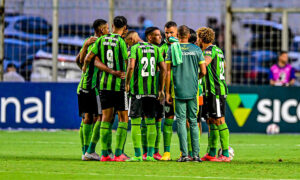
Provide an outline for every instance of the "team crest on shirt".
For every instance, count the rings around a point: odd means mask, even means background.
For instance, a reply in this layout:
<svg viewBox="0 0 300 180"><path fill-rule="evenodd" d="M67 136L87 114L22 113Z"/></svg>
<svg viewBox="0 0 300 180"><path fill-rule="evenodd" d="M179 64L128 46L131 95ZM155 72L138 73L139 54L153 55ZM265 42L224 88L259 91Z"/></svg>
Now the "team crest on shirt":
<svg viewBox="0 0 300 180"><path fill-rule="evenodd" d="M180 48L183 50L188 50L189 48L185 45L184 45Z"/></svg>
<svg viewBox="0 0 300 180"><path fill-rule="evenodd" d="M212 54L212 51L205 51L205 54L210 55Z"/></svg>
<svg viewBox="0 0 300 180"><path fill-rule="evenodd" d="M169 113L170 111L170 107L166 106L165 106L164 110L165 108L165 112Z"/></svg>

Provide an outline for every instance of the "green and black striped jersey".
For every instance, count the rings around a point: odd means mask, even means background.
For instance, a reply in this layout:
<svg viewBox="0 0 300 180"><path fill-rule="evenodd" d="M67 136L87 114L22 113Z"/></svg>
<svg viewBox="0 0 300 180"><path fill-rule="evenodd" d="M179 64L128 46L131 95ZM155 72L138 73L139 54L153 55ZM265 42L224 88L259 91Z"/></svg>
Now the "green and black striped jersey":
<svg viewBox="0 0 300 180"><path fill-rule="evenodd" d="M103 63L109 68L114 69L112 70L126 72L126 60L128 59L127 48L125 42L119 34L107 34L97 39L92 48L92 52L97 55L102 62ZM125 89L125 80L112 75L106 72L102 71L101 70L100 75L99 90L122 91L126 90Z"/></svg>
<svg viewBox="0 0 300 180"><path fill-rule="evenodd" d="M99 69L96 67L94 65L95 58L93 58L88 66L87 66L86 70L87 71L82 73L80 82L79 83L77 90L77 94L79 94L80 90L84 90L88 91L97 87L98 87L99 77ZM93 44L91 44L88 48L86 54L87 54L91 51ZM88 38L83 42L85 43ZM82 47L80 51L81 53L82 49Z"/></svg>
<svg viewBox="0 0 300 180"><path fill-rule="evenodd" d="M215 45L211 45L204 50L204 56L210 56L212 59L211 63L207 66L207 73L205 77L205 84L206 96L209 92L210 93L217 96L220 95L224 95L228 94L228 89L225 80L225 59L222 50Z"/></svg>
<svg viewBox="0 0 300 180"><path fill-rule="evenodd" d="M141 42L131 47L131 53L130 59L134 59L136 60L135 65L135 67L130 84L130 94L135 95L157 95L158 91L158 87L157 82L159 79L156 75L157 67L159 63L164 61L162 54L157 46L154 45L146 42Z"/></svg>

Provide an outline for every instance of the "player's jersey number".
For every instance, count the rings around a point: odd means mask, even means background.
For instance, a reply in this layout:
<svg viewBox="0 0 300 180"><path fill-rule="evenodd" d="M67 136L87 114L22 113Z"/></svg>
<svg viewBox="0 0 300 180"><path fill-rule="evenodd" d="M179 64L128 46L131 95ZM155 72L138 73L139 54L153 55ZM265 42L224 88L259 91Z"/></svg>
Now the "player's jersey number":
<svg viewBox="0 0 300 180"><path fill-rule="evenodd" d="M148 67L149 63L149 61L147 57L143 57L141 60L141 64L143 65L142 71L141 73L142 77L147 77L149 76L149 72L147 72ZM155 76L155 59L156 58L152 57L150 59L150 74L151 76Z"/></svg>
<svg viewBox="0 0 300 180"><path fill-rule="evenodd" d="M110 48L108 51L107 49L106 59L107 57L107 66L112 69L114 67L113 56L113 52Z"/></svg>

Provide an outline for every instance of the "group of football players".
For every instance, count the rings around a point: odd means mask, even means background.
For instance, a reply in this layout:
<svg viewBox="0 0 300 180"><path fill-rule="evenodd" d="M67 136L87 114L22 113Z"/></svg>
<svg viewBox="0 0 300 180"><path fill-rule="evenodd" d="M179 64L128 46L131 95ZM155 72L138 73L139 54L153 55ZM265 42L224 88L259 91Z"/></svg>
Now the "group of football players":
<svg viewBox="0 0 300 180"><path fill-rule="evenodd" d="M188 93L192 87L185 87L179 91L177 83L190 82L195 76L197 83L197 98L197 131L194 130L194 122L188 116L184 116L184 131L180 130L179 137L181 154L178 162L195 161L215 161L230 162L229 151L229 131L225 121L225 100L228 92L225 80L225 59L221 49L214 45L215 33L211 28L205 27L199 28L196 32L184 25L178 27L176 23L172 21L167 22L164 27L165 39L163 43L161 31L158 27L150 27L145 30L146 42L142 39L136 31L128 30L127 19L123 16L116 16L113 21L111 33L107 21L99 18L93 22L94 35L86 39L76 59L77 64L82 70L82 76L77 89L79 114L82 119L80 130L80 136L82 148L82 160L119 161L146 161L171 160L171 142L173 131L173 121L179 116L177 107L182 100L177 92ZM201 120L206 120L209 130L207 154L200 158L199 151L201 128ZM180 72L177 68L175 73L176 64L184 63L190 59L197 59L197 73L190 76L188 67ZM130 158L124 151L126 142L129 119L131 123L131 135L135 155ZM116 114L118 118L118 125L115 135L114 152L112 148L112 128ZM163 135L164 154L160 156L159 149L161 137ZM101 157L94 151L99 140L101 147ZM221 154L217 155L217 147L220 140L222 150ZM187 132L185 136L181 136L182 132ZM194 131L198 133L195 139ZM185 38L188 42L183 43Z"/></svg>

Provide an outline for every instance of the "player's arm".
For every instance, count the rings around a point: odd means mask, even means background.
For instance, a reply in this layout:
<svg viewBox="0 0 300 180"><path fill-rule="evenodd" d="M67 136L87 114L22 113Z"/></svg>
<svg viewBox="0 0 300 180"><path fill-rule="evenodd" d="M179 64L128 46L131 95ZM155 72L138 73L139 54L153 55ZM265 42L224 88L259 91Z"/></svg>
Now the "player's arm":
<svg viewBox="0 0 300 180"><path fill-rule="evenodd" d="M135 45L130 48L130 54L129 63L127 67L127 71L125 81L125 88L126 92L129 92L130 88L130 82L132 75L134 71L136 60L136 55L137 45L136 47Z"/></svg>
<svg viewBox="0 0 300 180"><path fill-rule="evenodd" d="M127 67L126 79L125 84L125 88L126 92L129 92L130 88L130 83L132 76L132 75L134 71L136 59L132 58L130 60L129 58L129 63Z"/></svg>
<svg viewBox="0 0 300 180"><path fill-rule="evenodd" d="M160 102L163 102L165 96L164 91L165 84L166 80L165 81L166 77L167 71L166 63L163 61L162 61L158 64L160 71L159 78L161 87L160 85L160 87L158 100L159 98Z"/></svg>
<svg viewBox="0 0 300 180"><path fill-rule="evenodd" d="M126 78L125 77L125 73L120 71L116 71L107 67L104 63L103 64L97 55L95 58L95 60L94 65L99 69L102 71L106 72L122 79Z"/></svg>
<svg viewBox="0 0 300 180"><path fill-rule="evenodd" d="M100 43L102 38L101 37L97 39L94 43L92 47L90 52L85 56L84 60L84 64L82 68L83 72L85 72L87 67L87 66L90 62L99 52L98 53L98 49L99 41Z"/></svg>
<svg viewBox="0 0 300 180"><path fill-rule="evenodd" d="M125 62L126 66L128 66L128 56L127 47L125 42L122 38L119 42L120 42L120 46L122 55Z"/></svg>
<svg viewBox="0 0 300 180"><path fill-rule="evenodd" d="M199 77L200 79L205 76L207 72L206 69L206 63L205 62L200 64L199 63L200 69Z"/></svg>
<svg viewBox="0 0 300 180"><path fill-rule="evenodd" d="M82 69L83 64L81 63L80 62L80 55L79 53L76 57L76 63L79 68Z"/></svg>
<svg viewBox="0 0 300 180"><path fill-rule="evenodd" d="M198 53L200 71L199 76L200 79L205 76L207 72L206 67L206 59L204 57L202 52L200 51L199 55Z"/></svg>
<svg viewBox="0 0 300 180"><path fill-rule="evenodd" d="M86 56L87 51L89 46L95 42L96 42L97 38L93 36L93 37L88 38L84 43L84 44L81 50L80 51L79 56L80 54L80 63L83 63Z"/></svg>
<svg viewBox="0 0 300 180"><path fill-rule="evenodd" d="M289 86L293 86L295 82L296 76L295 77L295 72L294 68L292 68L291 73L291 77L290 78L291 80L289 82Z"/></svg>
<svg viewBox="0 0 300 180"><path fill-rule="evenodd" d="M84 65L83 63L82 71L85 72L87 67L87 66L90 62L95 56L95 55L91 50L86 56L84 60Z"/></svg>
<svg viewBox="0 0 300 180"><path fill-rule="evenodd" d="M171 62L172 64L171 57L171 49L169 49L166 56L166 70L167 74L166 75L166 85L165 83L166 89L166 101L168 104L172 104L172 99L170 94L170 90L171 76Z"/></svg>
<svg viewBox="0 0 300 180"><path fill-rule="evenodd" d="M273 79L273 74L272 70L270 70L269 75L270 85L274 86L275 85L275 81Z"/></svg>

